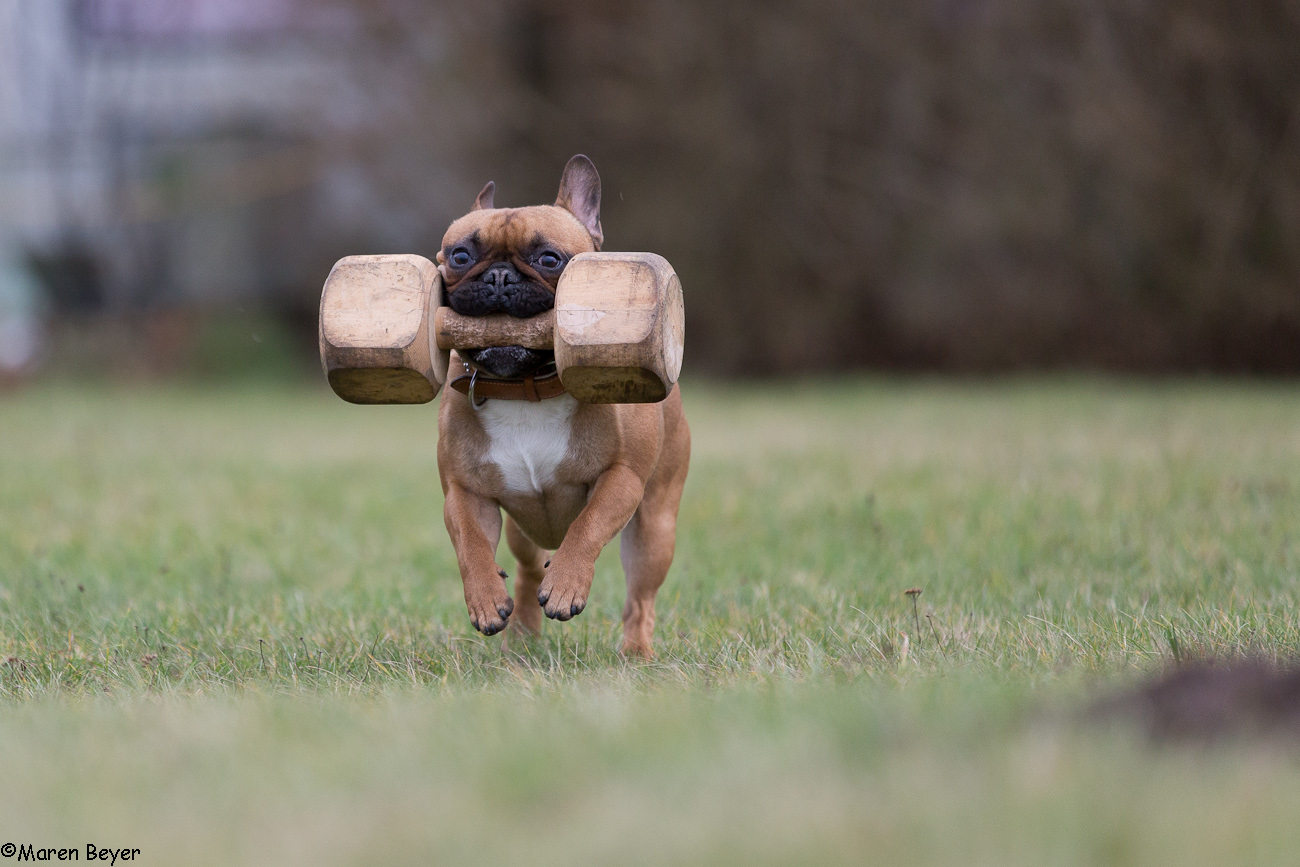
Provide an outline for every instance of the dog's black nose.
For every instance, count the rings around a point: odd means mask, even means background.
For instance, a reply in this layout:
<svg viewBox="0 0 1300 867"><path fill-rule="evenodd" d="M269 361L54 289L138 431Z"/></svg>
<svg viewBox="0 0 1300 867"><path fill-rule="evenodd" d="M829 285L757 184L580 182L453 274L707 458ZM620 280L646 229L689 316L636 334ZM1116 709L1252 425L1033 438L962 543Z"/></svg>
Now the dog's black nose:
<svg viewBox="0 0 1300 867"><path fill-rule="evenodd" d="M480 281L495 287L499 291L503 291L513 285L521 282L521 276L512 263L502 262L493 265L481 274Z"/></svg>

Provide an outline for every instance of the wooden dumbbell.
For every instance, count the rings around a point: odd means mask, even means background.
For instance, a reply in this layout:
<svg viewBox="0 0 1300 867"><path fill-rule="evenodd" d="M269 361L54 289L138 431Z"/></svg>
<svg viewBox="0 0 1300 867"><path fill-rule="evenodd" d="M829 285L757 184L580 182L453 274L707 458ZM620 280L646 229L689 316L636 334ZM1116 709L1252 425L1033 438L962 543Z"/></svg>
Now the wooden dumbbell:
<svg viewBox="0 0 1300 867"><path fill-rule="evenodd" d="M557 371L568 392L584 403L637 403L664 400L680 373L684 342L684 307L680 282L666 259L650 253L581 253L568 264L557 286L555 309L524 320L502 315L464 317L442 304L441 281L430 280L423 299L432 320L421 332L416 311L419 301L375 303L370 297L392 295L388 285L414 261L432 264L418 256L348 257L335 266L323 291L321 311L321 357L334 390L347 400L359 403L414 403L430 401L445 380L448 351L512 345L555 352ZM354 311L360 305L371 311L363 317Z"/></svg>

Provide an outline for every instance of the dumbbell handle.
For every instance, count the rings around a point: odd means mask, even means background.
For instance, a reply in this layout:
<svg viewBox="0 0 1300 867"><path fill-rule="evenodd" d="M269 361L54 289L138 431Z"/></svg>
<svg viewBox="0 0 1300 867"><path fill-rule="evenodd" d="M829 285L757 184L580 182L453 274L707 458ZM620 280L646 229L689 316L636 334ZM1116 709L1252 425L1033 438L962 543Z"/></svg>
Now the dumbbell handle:
<svg viewBox="0 0 1300 867"><path fill-rule="evenodd" d="M457 349L473 349L489 347L517 345L536 350L553 350L555 312L551 310L522 319L512 317L507 314L493 314L485 316L464 316L445 306L440 306L435 309L434 324L437 345L440 350Z"/></svg>

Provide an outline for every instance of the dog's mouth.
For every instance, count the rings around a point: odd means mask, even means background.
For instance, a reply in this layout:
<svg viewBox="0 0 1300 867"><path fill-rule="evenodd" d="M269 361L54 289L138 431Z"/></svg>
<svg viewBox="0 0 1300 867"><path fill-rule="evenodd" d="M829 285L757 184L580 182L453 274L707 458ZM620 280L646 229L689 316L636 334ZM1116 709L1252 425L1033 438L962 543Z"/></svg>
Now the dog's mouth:
<svg viewBox="0 0 1300 867"><path fill-rule="evenodd" d="M485 373L500 379L520 379L539 372L544 368L554 363L554 352L528 349L518 345L466 350L460 353L471 365Z"/></svg>

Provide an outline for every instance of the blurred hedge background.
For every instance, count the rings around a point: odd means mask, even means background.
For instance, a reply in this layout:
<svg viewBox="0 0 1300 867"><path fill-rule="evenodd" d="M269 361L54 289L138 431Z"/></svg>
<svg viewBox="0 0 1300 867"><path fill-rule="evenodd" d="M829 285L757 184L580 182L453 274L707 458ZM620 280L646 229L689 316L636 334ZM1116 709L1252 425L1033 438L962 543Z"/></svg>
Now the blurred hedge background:
<svg viewBox="0 0 1300 867"><path fill-rule="evenodd" d="M491 178L502 206L551 201L565 159L584 151L602 171L607 249L654 249L675 263L688 294L688 366L704 373L754 375L862 368L957 371L1076 367L1142 371L1300 372L1300 0L919 0L915 3L514 0L426 3L413 0L0 0L0 56L10 49L0 112L0 346L8 332L12 370L216 371L311 363L318 291L332 261L350 253L410 251L433 255L444 228ZM13 335L39 333L41 349L19 359ZM11 324L26 310L27 332Z"/></svg>

